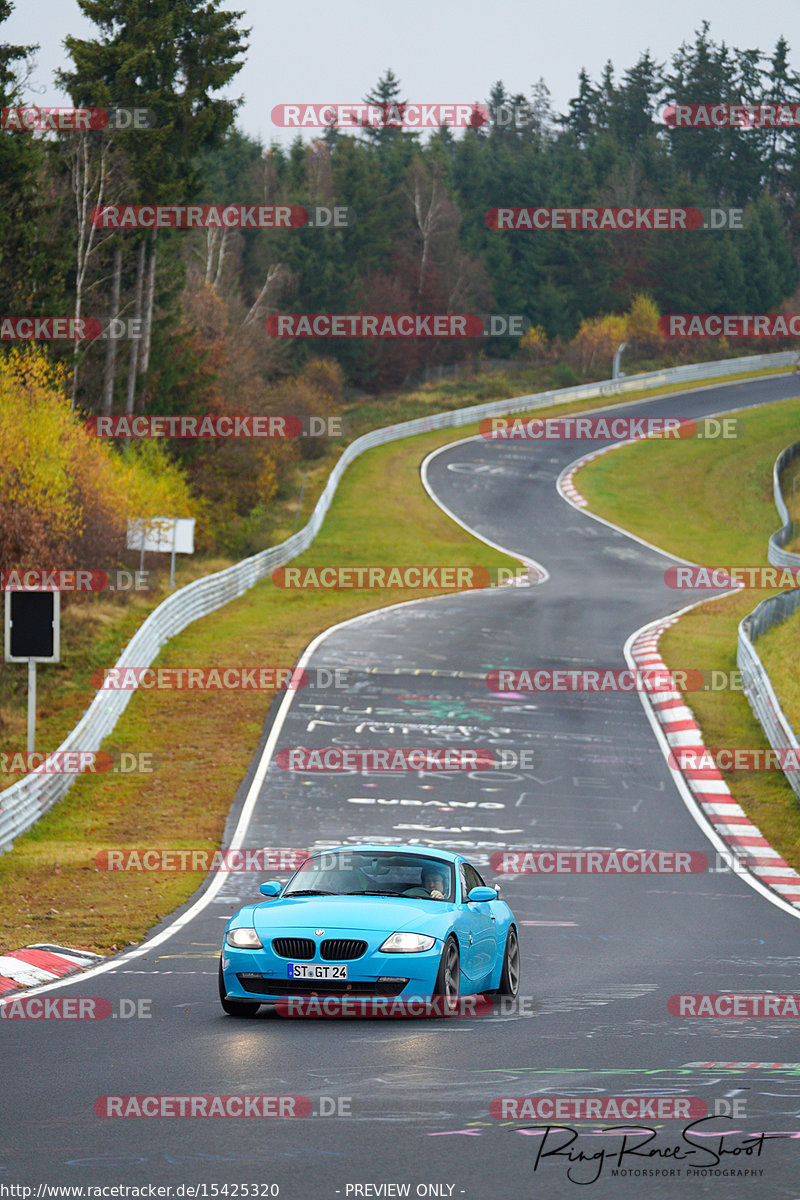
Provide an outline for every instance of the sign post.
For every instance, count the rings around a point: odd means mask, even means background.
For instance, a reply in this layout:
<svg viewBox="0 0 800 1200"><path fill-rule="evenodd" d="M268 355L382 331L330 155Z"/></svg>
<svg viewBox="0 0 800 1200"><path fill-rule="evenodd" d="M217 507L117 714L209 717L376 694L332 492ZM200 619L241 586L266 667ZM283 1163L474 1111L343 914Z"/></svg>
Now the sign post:
<svg viewBox="0 0 800 1200"><path fill-rule="evenodd" d="M194 518L176 518L154 517L129 519L126 544L128 549L141 549L141 563L143 563L145 550L167 553L171 554L170 586L174 588L175 553L194 554Z"/></svg>
<svg viewBox="0 0 800 1200"><path fill-rule="evenodd" d="M28 661L28 702L27 725L27 751L29 755L33 753L35 749L36 692L36 660L31 658Z"/></svg>
<svg viewBox="0 0 800 1200"><path fill-rule="evenodd" d="M35 749L36 689L36 662L58 662L60 649L60 592L55 590L35 589L22 590L8 589L5 593L5 662L28 662L27 750L30 755Z"/></svg>

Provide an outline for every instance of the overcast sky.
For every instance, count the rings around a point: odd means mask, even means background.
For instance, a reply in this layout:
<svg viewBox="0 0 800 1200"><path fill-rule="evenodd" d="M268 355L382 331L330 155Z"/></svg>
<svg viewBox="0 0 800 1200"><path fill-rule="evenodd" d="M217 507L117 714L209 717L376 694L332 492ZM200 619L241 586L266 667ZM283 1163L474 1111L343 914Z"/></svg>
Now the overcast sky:
<svg viewBox="0 0 800 1200"><path fill-rule="evenodd" d="M252 28L247 62L227 94L244 98L237 123L247 134L287 144L294 135L271 124L273 106L288 103L358 103L389 67L400 80L404 99L416 103L465 103L485 101L494 82L501 79L509 92L527 93L541 76L550 88L554 110L564 112L576 92L579 69L585 67L595 82L610 57L619 76L647 49L659 63L667 62L682 41L690 41L704 18L710 20L712 39L741 49L754 48L770 53L781 33L790 42L792 68L800 70L800 22L795 0L704 0L702 5L686 0L657 4L641 0L500 0L402 0L392 3L366 3L362 0L230 0L224 7L246 12L241 25ZM75 0L15 0L15 10L0 30L1 41L40 45L28 100L48 106L69 103L53 83L54 71L65 64L64 36L94 37L95 27L83 17Z"/></svg>

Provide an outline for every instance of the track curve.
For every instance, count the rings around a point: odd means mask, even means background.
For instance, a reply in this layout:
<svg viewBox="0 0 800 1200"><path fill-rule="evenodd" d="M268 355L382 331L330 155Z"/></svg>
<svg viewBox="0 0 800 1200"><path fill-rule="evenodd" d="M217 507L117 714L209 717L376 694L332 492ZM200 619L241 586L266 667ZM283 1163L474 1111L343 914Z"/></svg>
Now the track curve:
<svg viewBox="0 0 800 1200"><path fill-rule="evenodd" d="M746 1098L748 1119L730 1128L797 1132L731 1164L761 1170L759 1194L795 1197L800 1119L797 1021L675 1018L666 1007L673 993L799 991L800 926L731 873L671 877L503 876L503 893L519 919L527 1013L443 1022L231 1020L218 1010L214 991L219 938L229 913L256 894L260 876L220 876L143 946L46 993L149 1001L152 1017L94 1021L4 1021L1 1028L4 1083L0 1183L105 1185L276 1183L288 1200L384 1194L346 1189L384 1184L441 1187L430 1195L492 1199L570 1195L564 1157L535 1164L540 1139L520 1119L502 1123L489 1116L492 1098L533 1094L682 1095L713 1101ZM230 812L226 843L252 847L327 845L349 840L426 841L468 851L484 867L495 850L518 846L632 847L708 851L709 844L684 807L636 694L499 697L485 686L486 671L500 666L624 666L623 647L632 631L679 606L662 579L668 558L564 504L553 483L586 444L475 441L448 446L427 464L427 485L456 516L483 537L542 564L550 577L536 587L495 589L386 608L325 632L305 652L308 664L345 670L349 689L291 693L267 717L261 748ZM304 776L279 769L271 751L291 745L455 745L532 750L534 768L466 777ZM347 1098L351 1115L284 1120L104 1119L93 1110L99 1095L280 1093ZM693 416L774 401L797 393L792 378L778 377L666 396L624 408L629 415ZM646 1179L646 1196L753 1195L753 1178ZM607 1200L642 1187L641 1177L612 1177L607 1163L592 1193ZM582 1135L581 1147L619 1149L619 1135ZM681 1125L672 1121L658 1138L675 1142ZM762 1064L742 1070L719 1065L738 1061Z"/></svg>

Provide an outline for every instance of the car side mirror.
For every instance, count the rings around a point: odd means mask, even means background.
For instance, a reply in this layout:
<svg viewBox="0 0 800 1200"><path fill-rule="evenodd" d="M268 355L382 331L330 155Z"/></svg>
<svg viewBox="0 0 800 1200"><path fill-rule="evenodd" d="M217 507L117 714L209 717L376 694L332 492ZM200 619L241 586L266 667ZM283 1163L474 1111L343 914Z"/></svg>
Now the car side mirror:
<svg viewBox="0 0 800 1200"><path fill-rule="evenodd" d="M495 888L487 886L476 886L470 890L467 897L468 901L475 903L487 903L497 898L497 892Z"/></svg>
<svg viewBox="0 0 800 1200"><path fill-rule="evenodd" d="M282 884L276 880L272 880L261 884L259 890L262 895L268 897L275 897L279 895L282 889Z"/></svg>

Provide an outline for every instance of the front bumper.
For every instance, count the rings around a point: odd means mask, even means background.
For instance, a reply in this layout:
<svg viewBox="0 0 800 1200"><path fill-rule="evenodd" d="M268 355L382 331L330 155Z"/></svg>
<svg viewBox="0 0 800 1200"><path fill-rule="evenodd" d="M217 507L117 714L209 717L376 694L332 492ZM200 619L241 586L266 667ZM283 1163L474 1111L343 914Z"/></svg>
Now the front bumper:
<svg viewBox="0 0 800 1200"><path fill-rule="evenodd" d="M288 978L288 959L275 955L269 946L259 950L236 949L225 944L222 950L222 971L228 998L269 1003L286 996L400 996L404 995L433 996L443 945L438 939L430 950L416 953L385 953L369 949L359 958L347 961L348 980L297 980ZM306 961L313 965L334 965L317 955ZM389 935L382 935L379 944Z"/></svg>

